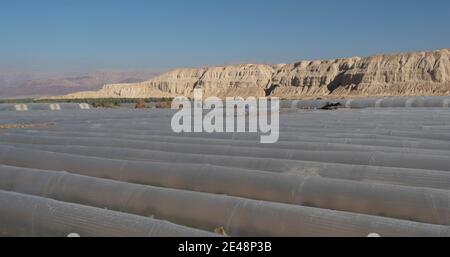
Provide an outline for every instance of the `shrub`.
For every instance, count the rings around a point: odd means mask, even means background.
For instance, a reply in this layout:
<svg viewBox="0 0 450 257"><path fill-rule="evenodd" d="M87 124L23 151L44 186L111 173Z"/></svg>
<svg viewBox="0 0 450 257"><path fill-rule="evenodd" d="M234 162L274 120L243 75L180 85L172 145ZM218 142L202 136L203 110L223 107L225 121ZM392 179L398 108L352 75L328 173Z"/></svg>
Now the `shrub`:
<svg viewBox="0 0 450 257"><path fill-rule="evenodd" d="M148 108L146 103L144 99L141 99L137 101L135 107L137 109L141 109Z"/></svg>

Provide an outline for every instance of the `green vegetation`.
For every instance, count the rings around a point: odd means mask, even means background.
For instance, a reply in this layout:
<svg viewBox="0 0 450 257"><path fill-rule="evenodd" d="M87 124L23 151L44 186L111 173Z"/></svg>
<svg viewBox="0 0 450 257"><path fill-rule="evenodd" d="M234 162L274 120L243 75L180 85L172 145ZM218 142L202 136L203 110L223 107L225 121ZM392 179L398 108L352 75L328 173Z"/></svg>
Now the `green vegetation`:
<svg viewBox="0 0 450 257"><path fill-rule="evenodd" d="M173 100L170 98L146 98L142 99L126 98L101 98L99 99L0 99L0 104L9 103L86 103L90 105L95 108L117 108L124 104L134 104L137 106L145 106L146 103L157 103L157 106L161 105L166 107L168 102L169 103Z"/></svg>
<svg viewBox="0 0 450 257"><path fill-rule="evenodd" d="M19 103L19 104L26 103L33 103L33 99L0 99L0 104L7 104L10 103L8 104L16 103L14 104Z"/></svg>

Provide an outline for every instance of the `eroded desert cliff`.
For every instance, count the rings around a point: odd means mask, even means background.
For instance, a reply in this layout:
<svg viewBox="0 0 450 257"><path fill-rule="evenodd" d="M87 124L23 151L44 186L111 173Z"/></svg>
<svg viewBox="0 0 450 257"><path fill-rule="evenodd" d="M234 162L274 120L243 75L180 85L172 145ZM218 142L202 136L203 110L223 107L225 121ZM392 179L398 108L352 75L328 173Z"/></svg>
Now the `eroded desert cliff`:
<svg viewBox="0 0 450 257"><path fill-rule="evenodd" d="M194 88L203 88L205 96L229 97L240 96L244 97L253 96L271 96L291 99L296 98L331 97L343 97L348 96L355 97L405 95L450 95L450 49L443 49L430 52L419 52L372 56L363 58L358 57L321 61L302 61L290 64L268 65L251 64L201 68L178 69L141 83L105 85L100 91L92 92L81 92L64 96L64 98L156 98L182 96L191 96Z"/></svg>

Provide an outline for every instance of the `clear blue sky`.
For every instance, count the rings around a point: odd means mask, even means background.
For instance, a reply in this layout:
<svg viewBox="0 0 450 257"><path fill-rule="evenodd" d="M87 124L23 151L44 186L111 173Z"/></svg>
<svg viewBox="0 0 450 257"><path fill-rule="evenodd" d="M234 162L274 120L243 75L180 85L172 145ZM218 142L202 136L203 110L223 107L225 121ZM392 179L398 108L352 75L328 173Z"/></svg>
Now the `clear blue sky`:
<svg viewBox="0 0 450 257"><path fill-rule="evenodd" d="M368 55L377 53L446 48L450 47L450 0L379 0L375 1L325 0L314 1L288 0L82 0L0 0L0 68L55 70L130 69L141 68L163 69L176 67L214 65L248 62L257 63L282 63L305 59L317 59Z"/></svg>

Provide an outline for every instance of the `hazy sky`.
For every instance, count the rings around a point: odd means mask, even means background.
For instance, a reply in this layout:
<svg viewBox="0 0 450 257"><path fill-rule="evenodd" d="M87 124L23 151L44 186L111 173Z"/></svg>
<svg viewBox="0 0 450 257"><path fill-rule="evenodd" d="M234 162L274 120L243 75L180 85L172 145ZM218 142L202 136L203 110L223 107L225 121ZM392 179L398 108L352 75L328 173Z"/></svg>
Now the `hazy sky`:
<svg viewBox="0 0 450 257"><path fill-rule="evenodd" d="M79 71L97 69L130 69L143 68L164 69L178 67L250 62L255 63L282 63L305 59L317 59L367 55L379 53L444 48L450 48L450 1L446 0L379 0L375 1L325 0L314 1L288 0L51 0L0 0L0 69L33 69L67 71Z"/></svg>

